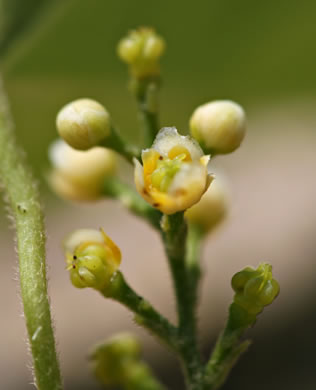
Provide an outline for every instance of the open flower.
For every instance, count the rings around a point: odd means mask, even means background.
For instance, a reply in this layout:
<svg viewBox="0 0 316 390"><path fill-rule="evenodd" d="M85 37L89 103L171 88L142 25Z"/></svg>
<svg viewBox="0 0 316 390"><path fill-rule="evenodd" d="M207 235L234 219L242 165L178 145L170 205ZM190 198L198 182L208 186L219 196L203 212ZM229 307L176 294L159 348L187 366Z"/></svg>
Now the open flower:
<svg viewBox="0 0 316 390"><path fill-rule="evenodd" d="M121 254L120 250L112 240L106 235L101 228L100 231L91 229L80 229L75 231L67 237L64 243L64 247L66 255L67 268L70 273L70 278L73 285L78 288L90 287L99 290L106 288L110 282L112 277L119 267L121 260Z"/></svg>
<svg viewBox="0 0 316 390"><path fill-rule="evenodd" d="M207 165L210 157L204 155L202 150L195 140L189 137L179 135L176 128L172 127L167 127L160 130L151 149L145 149L142 153L142 158L143 166L135 158L135 183L138 191L146 201L165 214L172 214L187 209L199 201L201 197L207 189L213 177L207 173Z"/></svg>

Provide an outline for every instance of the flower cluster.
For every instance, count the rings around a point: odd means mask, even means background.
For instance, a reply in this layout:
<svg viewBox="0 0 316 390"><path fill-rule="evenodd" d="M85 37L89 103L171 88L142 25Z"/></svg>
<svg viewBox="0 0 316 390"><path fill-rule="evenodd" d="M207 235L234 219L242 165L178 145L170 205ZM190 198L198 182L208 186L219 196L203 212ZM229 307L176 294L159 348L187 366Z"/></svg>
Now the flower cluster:
<svg viewBox="0 0 316 390"><path fill-rule="evenodd" d="M118 200L133 213L142 217L161 234L172 275L176 294L179 321L177 325L172 324L152 307L148 301L137 294L127 283L122 273L118 270L121 260L121 252L114 242L102 230L82 229L76 230L66 238L64 244L67 266L72 284L78 288L89 287L99 291L103 296L120 302L133 312L137 323L145 327L169 345L179 356L184 364L191 388L218 388L232 365L245 348L245 344L238 345L238 339L246 328L254 324L259 313L277 297L280 287L272 275L272 267L268 264L262 264L256 269L248 267L233 276L232 285L235 292L226 326L207 365L194 368L200 359L195 341L195 315L201 271L200 267L199 250L204 239L226 216L228 208L227 192L222 180L217 178L209 167L212 158L217 155L231 153L240 146L246 132L246 117L243 108L235 102L223 100L209 102L195 109L189 123L190 135L184 136L174 127L163 127L159 131L157 95L160 83L160 59L165 47L164 41L152 29L140 28L121 40L118 46L118 55L128 65L131 77L130 89L137 101L142 126L145 148L141 150L125 141L116 129L108 112L100 103L90 99L79 99L68 104L59 111L56 123L60 138L50 148L51 171L48 176L50 184L58 194L67 199L88 201L108 197ZM150 370L140 359L140 348L134 337L123 335L98 346L91 357L96 375L106 386L119 386L131 389L161 390L161 386L152 377ZM134 181L137 192L119 177L115 152L120 154L134 165ZM191 350L192 358L186 353ZM193 376L192 369L197 370Z"/></svg>

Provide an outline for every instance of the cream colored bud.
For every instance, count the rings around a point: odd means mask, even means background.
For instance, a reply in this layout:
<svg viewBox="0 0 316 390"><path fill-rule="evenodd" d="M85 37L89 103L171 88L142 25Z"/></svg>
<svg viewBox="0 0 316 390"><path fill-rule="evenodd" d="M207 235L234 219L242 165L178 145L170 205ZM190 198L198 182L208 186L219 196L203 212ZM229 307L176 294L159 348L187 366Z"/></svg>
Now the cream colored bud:
<svg viewBox="0 0 316 390"><path fill-rule="evenodd" d="M57 116L56 122L57 130L60 135L72 148L80 150L86 150L91 148L100 144L101 141L110 135L110 116L103 106L99 103L91 99L78 99L68 104L61 109Z"/></svg>
<svg viewBox="0 0 316 390"><path fill-rule="evenodd" d="M244 137L246 129L246 118L245 113L242 107L236 103L228 100L224 101L216 101L205 104L197 108L193 113L190 120L190 127L192 136L200 142L201 144L211 155L216 154L225 154L230 153L239 147Z"/></svg>
<svg viewBox="0 0 316 390"><path fill-rule="evenodd" d="M226 215L228 210L228 196L227 192L226 187L222 181L217 178L217 175L199 202L185 212L185 217L189 223L191 223L200 226L205 232L209 232L221 222L222 222Z"/></svg>
<svg viewBox="0 0 316 390"><path fill-rule="evenodd" d="M50 146L49 155L53 168L50 174L49 179L50 184L57 194L64 198L72 200L93 200L99 198L102 194L102 187L103 183L106 178L115 174L116 168L116 158L115 153L108 149L99 147L93 148L87 151L78 151L73 149L61 140L57 140Z"/></svg>

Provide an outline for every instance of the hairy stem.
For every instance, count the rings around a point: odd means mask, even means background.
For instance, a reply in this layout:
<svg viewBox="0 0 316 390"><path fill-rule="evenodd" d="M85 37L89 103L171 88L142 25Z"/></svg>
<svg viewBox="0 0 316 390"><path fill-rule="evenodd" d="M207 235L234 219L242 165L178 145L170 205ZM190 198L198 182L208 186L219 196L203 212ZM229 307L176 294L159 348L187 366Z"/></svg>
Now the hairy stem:
<svg viewBox="0 0 316 390"><path fill-rule="evenodd" d="M248 348L251 343L252 342L248 340L241 342L241 338L248 326L249 325L239 326L240 317L234 309L234 303L230 306L228 319L224 330L219 336L214 349L208 362L205 369L205 382L207 390L216 390L220 388L225 381L234 365L240 357Z"/></svg>
<svg viewBox="0 0 316 390"><path fill-rule="evenodd" d="M177 335L177 329L164 317L154 309L150 303L136 293L126 282L121 272L117 272L113 278L110 286L100 293L107 297L119 302L135 313L135 321L140 325L144 327L174 350L177 349L178 340Z"/></svg>
<svg viewBox="0 0 316 390"><path fill-rule="evenodd" d="M0 82L0 176L10 211L14 219L17 235L21 292L27 330L33 358L35 380L38 390L57 390L62 388L59 366L56 353L54 336L52 326L47 287L45 257L45 233L42 213L39 200L39 195L31 174L26 168L23 156L18 149L15 139L7 100L1 79Z"/></svg>
<svg viewBox="0 0 316 390"><path fill-rule="evenodd" d="M163 238L175 289L179 322L179 336L181 340L181 347L178 352L180 356L183 368L186 375L187 383L190 390L201 390L203 383L202 367L197 342L195 314L195 302L192 295L190 287L190 279L187 271L186 262L186 250L187 228L183 212L169 216L165 216L162 222Z"/></svg>

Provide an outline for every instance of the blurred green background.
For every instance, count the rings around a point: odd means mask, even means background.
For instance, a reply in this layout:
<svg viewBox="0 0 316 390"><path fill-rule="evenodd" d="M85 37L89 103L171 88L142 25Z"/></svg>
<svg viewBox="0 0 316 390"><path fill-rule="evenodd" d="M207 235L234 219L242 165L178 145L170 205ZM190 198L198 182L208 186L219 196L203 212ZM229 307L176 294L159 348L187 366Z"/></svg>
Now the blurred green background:
<svg viewBox="0 0 316 390"><path fill-rule="evenodd" d="M295 216L300 215L306 231L286 236L279 243L283 249L297 237L297 269L301 258L307 258L309 271L315 259L314 239L316 228L315 212L311 200L316 188L307 186L314 182L316 161L313 157L316 144L311 143L315 141L316 51L316 2L312 0L281 0L277 1L225 0L166 1L76 0L55 1L35 0L2 0L0 22L2 57L2 69L16 124L17 135L38 178L43 178L47 164L47 149L50 142L56 138L55 121L56 112L68 101L81 97L91 97L103 103L112 114L114 121L124 134L131 139L138 139L138 135L135 105L126 88L127 76L125 67L116 56L116 43L129 29L142 25L153 26L167 40L167 50L162 62L163 76L163 88L161 92L161 124L174 125L183 133L188 132L188 119L196 106L210 100L226 98L240 102L247 111L253 139L257 149L250 149L245 161L228 157L226 167L229 174L240 168L239 177L245 177L242 170L250 166L261 146L265 145L266 154L258 164L258 171L266 172L283 167L288 176L274 175L280 192L276 195L280 203L289 198L294 200L283 213L294 216L287 226L301 226ZM316 271L309 273L309 299L291 300L297 295L295 290L284 301L290 313L293 309L297 314L282 318L276 314L260 329L251 331L255 344L233 372L224 389L289 389L315 390L316 382L314 349L316 345L316 305L311 298L315 295ZM151 357L151 362L162 379L173 389L182 389L181 378L175 362L164 364ZM68 389L93 389L93 382L82 375L72 376L65 371ZM8 390L29 388L22 379L7 372L7 381L0 387ZM276 206L271 215L271 225L276 224L276 232L282 232L282 222ZM262 202L253 208L259 225L262 217L269 205ZM253 190L260 176L252 176L252 182L240 194L240 199ZM215 339L213 330L205 339L205 352L209 349ZM295 265L289 270L294 274L286 288L301 289L295 283ZM47 207L64 207L53 196L49 196ZM296 159L297 176L290 174L289 158ZM261 254L256 252L255 244L249 243L250 247L239 253L254 252L259 263ZM307 199L306 190L309 195L310 208L301 213L299 208ZM276 160L269 159L269 149L276 151ZM311 176L307 176L306 169L315 163ZM291 193L292 186L300 189L295 196ZM269 242L262 239L263 245L269 248ZM40 186L46 191L45 180ZM267 188L271 186L266 174ZM303 177L296 186L297 177ZM287 269L280 266L280 273ZM257 235L263 234L259 227ZM304 274L299 280L304 281Z"/></svg>
<svg viewBox="0 0 316 390"><path fill-rule="evenodd" d="M140 25L154 26L166 39L168 46L163 62L162 124L175 124L182 132L187 131L187 121L196 105L212 99L227 98L238 101L248 109L263 103L271 105L286 99L316 96L315 2L306 0L291 0L256 2L249 0L222 0L170 1L162 0L158 2L150 1L73 0L49 2L43 0L21 1L13 0L21 7L28 9L28 3L47 7L36 17L35 24L27 25L21 37L7 51L3 66L21 143L26 147L35 166L46 159L46 144L56 137L54 123L56 112L66 101L83 96L90 96L102 101L108 107L121 131L133 134L137 130L133 103L126 90L126 69L116 56L116 42L130 29Z"/></svg>

